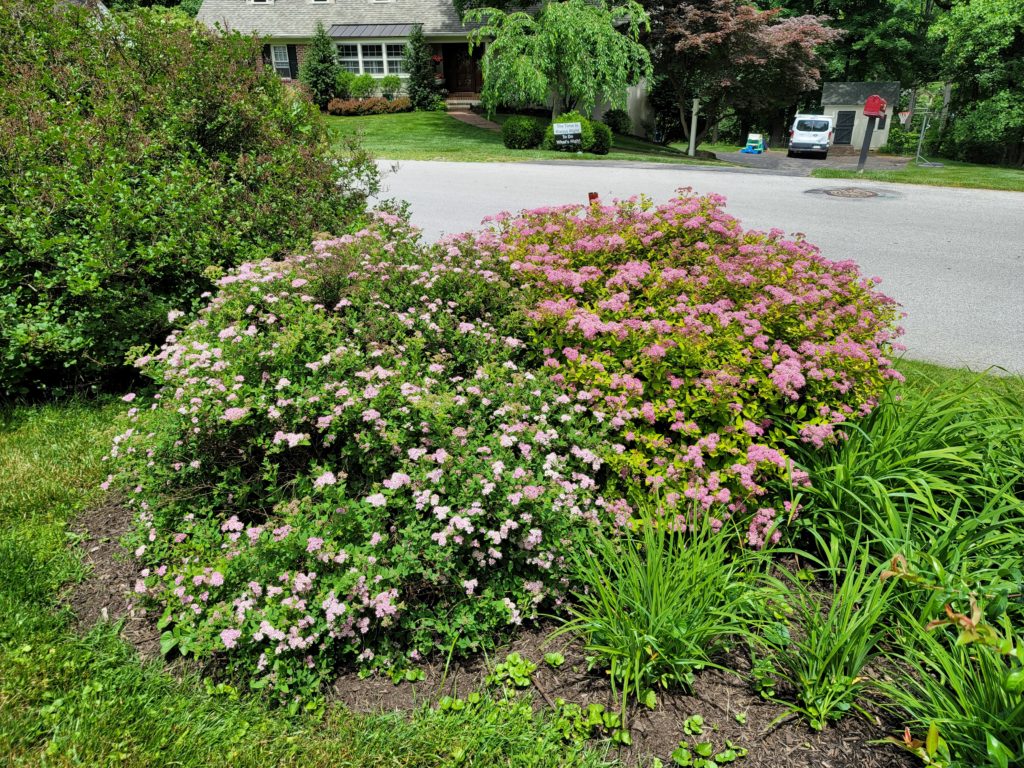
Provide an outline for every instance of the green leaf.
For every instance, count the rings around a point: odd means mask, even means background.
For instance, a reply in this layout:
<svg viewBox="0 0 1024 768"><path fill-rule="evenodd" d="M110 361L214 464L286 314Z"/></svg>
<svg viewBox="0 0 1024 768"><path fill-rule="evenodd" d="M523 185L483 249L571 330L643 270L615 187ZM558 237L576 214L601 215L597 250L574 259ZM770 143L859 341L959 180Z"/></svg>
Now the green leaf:
<svg viewBox="0 0 1024 768"><path fill-rule="evenodd" d="M169 630L161 634L160 644L161 654L166 656L169 652L177 646L179 641L177 637L173 635Z"/></svg>

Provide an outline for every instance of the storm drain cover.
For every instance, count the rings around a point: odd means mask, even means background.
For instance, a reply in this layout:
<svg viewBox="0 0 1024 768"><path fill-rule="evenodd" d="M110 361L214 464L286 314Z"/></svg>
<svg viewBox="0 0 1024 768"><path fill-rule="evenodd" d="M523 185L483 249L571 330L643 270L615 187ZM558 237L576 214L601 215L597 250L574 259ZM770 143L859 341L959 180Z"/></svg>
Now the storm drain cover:
<svg viewBox="0 0 1024 768"><path fill-rule="evenodd" d="M834 188L824 190L824 194L833 197L853 199L860 199L878 197L878 193L867 189L852 187Z"/></svg>

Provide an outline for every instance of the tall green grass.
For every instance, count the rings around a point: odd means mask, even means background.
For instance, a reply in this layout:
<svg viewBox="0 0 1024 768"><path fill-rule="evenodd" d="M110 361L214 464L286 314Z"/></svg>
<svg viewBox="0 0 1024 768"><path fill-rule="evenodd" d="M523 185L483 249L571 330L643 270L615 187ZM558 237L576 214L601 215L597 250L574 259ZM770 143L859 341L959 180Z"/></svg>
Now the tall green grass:
<svg viewBox="0 0 1024 768"><path fill-rule="evenodd" d="M848 438L831 451L814 452L794 444L797 460L809 471L813 486L804 493L807 526L846 532L863 529L885 555L911 547L922 549L949 564L968 556L997 560L1021 554L1024 544L1024 387L979 375L938 383L920 379L918 385L893 388L872 415L862 422L843 426Z"/></svg>
<svg viewBox="0 0 1024 768"><path fill-rule="evenodd" d="M911 648L895 655L900 662L896 678L882 686L882 690L897 707L913 733L922 735L933 727L944 742L954 761L951 765L975 768L1005 768L1024 765L1024 682L1021 662L986 645L957 643L951 632L919 629Z"/></svg>
<svg viewBox="0 0 1024 768"><path fill-rule="evenodd" d="M641 530L613 539L600 536L590 550L578 553L574 560L574 577L584 587L576 592L568 610L571 618L557 631L582 636L586 648L609 673L613 688L621 697L624 718L629 699L653 705L657 688L690 688L694 670L713 663L717 654L731 641L746 634L749 617L758 615L760 595L755 582L757 557L737 557L734 536L713 532L706 522L685 531L673 531L652 523L643 525Z"/></svg>
<svg viewBox="0 0 1024 768"><path fill-rule="evenodd" d="M758 675L771 674L782 690L778 699L791 711L803 716L812 729L820 731L853 709L864 711L860 702L870 681L865 669L881 652L881 644L889 632L884 617L889 613L894 583L886 583L879 578L882 568L868 548L853 540L834 536L818 538L821 558L798 552L803 567L799 571L780 570L780 576L770 578L788 617L786 624L759 637L757 643L766 652L755 666Z"/></svg>

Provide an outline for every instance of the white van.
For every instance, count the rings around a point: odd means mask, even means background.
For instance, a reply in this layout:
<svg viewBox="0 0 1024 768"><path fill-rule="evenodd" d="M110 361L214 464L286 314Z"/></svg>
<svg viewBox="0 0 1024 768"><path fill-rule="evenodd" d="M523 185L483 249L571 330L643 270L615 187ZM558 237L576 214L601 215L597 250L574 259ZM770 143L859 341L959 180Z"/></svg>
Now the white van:
<svg viewBox="0 0 1024 768"><path fill-rule="evenodd" d="M833 138L833 118L825 115L805 115L797 114L789 133L788 157L793 157L800 153L814 153L826 158Z"/></svg>

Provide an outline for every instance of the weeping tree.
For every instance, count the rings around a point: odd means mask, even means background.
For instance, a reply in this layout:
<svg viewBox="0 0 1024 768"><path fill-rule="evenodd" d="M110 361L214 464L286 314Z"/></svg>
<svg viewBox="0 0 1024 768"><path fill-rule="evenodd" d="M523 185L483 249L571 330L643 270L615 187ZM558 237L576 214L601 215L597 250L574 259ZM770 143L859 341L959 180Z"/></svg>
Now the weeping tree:
<svg viewBox="0 0 1024 768"><path fill-rule="evenodd" d="M601 0L548 0L534 16L524 12L507 12L494 8L472 9L466 12L466 20L482 23L470 36L470 47L487 43L482 62L484 84L481 100L491 115L499 105L520 107L544 103L553 96L552 116L573 109L588 113L601 101L607 101L614 107L625 107L628 87L651 75L651 61L646 49L639 41L640 34L649 29L647 13L633 0L612 7Z"/></svg>

